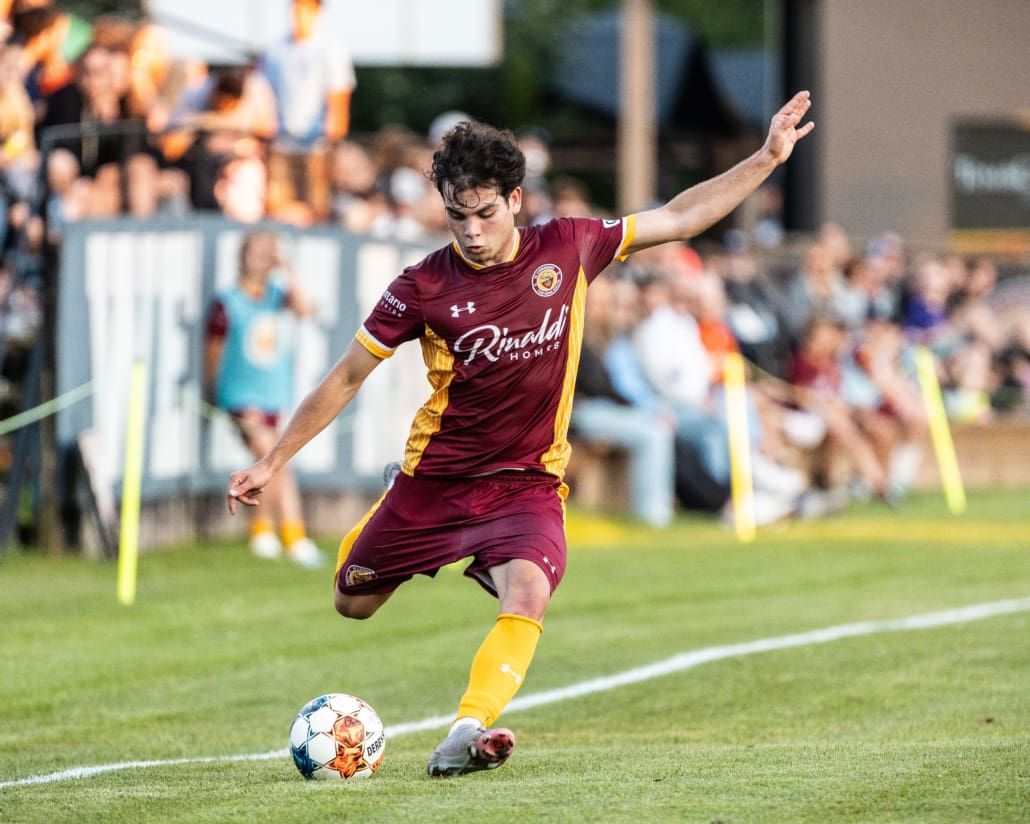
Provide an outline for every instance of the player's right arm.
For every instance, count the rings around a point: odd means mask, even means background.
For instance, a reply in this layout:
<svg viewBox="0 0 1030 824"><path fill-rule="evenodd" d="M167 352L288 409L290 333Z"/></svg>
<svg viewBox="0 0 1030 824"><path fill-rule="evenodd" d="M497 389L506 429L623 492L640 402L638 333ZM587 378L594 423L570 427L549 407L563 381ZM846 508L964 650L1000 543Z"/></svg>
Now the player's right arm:
<svg viewBox="0 0 1030 824"><path fill-rule="evenodd" d="M267 455L251 467L233 473L230 477L227 492L228 509L235 515L237 502L253 506L258 504L258 499L263 489L288 460L335 419L353 398L367 377L382 361L355 340L318 386L308 394L294 414L282 435Z"/></svg>
<svg viewBox="0 0 1030 824"><path fill-rule="evenodd" d="M801 124L811 105L809 92L801 91L785 104L772 118L766 140L760 149L722 174L688 188L663 205L636 215L634 235L624 250L626 254L666 242L686 240L699 234L730 213L770 175L774 169L790 157L797 142L809 134L814 127L812 122Z"/></svg>

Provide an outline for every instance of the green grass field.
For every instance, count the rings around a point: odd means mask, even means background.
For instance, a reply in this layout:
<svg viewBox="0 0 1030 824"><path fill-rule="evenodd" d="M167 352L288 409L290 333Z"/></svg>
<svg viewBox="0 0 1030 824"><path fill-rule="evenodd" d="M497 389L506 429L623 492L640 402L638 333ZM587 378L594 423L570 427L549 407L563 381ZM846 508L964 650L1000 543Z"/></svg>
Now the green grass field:
<svg viewBox="0 0 1030 824"><path fill-rule="evenodd" d="M570 513L568 573L552 605L533 667L517 702L545 693L553 699L534 707L513 707L501 720L519 735L519 748L505 768L445 781L424 776L425 760L443 731L407 732L414 722L451 714L465 683L468 662L496 613L494 602L454 569L410 583L371 622L345 622L332 611L330 575L252 558L239 541L144 554L135 607L118 605L114 565L10 551L0 563L0 822L472 822L1018 822L1030 820L1030 528L1027 490L971 494L965 516L951 517L939 495L920 495L898 512L877 506L855 507L844 517L764 531L748 546L717 525L688 517L661 533L627 522ZM371 780L346 783L305 782L285 754L287 730L297 709L310 698L334 690L367 698L393 729L382 768ZM745 645L860 622L886 621L1007 600L1010 611L924 628L874 623L843 639L799 637L780 650ZM714 659L627 685L570 697L549 693L707 648ZM134 763L81 778L60 771Z"/></svg>

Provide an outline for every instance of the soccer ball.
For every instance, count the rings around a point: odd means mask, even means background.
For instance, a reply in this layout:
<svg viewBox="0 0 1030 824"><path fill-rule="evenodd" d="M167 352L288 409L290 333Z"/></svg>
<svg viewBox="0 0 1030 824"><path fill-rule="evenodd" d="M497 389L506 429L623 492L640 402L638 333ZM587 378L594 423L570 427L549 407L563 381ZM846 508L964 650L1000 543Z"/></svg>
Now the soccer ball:
<svg viewBox="0 0 1030 824"><path fill-rule="evenodd" d="M373 708L362 699L348 694L332 693L315 698L301 708L291 726L289 736L290 751L295 765L306 779L334 779L367 778L374 774L382 763L385 747L385 732L381 719Z"/></svg>

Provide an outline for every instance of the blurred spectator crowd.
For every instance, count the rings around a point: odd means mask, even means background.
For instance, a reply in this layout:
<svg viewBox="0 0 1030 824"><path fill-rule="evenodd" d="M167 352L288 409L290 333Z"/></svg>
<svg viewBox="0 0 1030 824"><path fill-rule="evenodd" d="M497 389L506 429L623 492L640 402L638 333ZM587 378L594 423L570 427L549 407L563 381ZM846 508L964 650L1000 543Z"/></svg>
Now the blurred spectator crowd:
<svg viewBox="0 0 1030 824"><path fill-rule="evenodd" d="M585 350L572 418L573 431L585 440L617 447L629 454L630 503L639 516L659 525L667 521L676 505L733 516L724 365L729 353L740 353L748 367L746 404L756 523L763 524L793 517L814 517L842 509L857 498L898 506L913 487L924 459L931 460L927 398L938 394L917 377L916 352L922 348L932 353L944 411L952 422L987 423L999 416L1025 414L1030 386L1030 310L1024 296L1010 301L999 284L995 259L909 252L901 236L886 232L859 248L841 227L830 222L790 254L761 246L761 233L729 230L721 243L671 244L638 253L603 276L588 292ZM645 476L643 465L671 467ZM636 472L633 456L650 455Z"/></svg>
<svg viewBox="0 0 1030 824"><path fill-rule="evenodd" d="M764 522L831 511L860 496L897 504L911 486L928 447L926 408L914 376L913 349L925 345L935 354L947 411L952 420L979 421L1025 409L1030 378L1030 317L997 300L998 270L993 259L911 252L901 237L887 232L858 247L843 228L829 223L799 247L777 224L777 190L766 186L754 196L758 217L746 231L731 230L717 243L659 246L611 268L590 291L586 344L573 417L574 436L625 449L631 458L633 509L652 524L666 523L677 506L727 513L730 473L723 376L726 353L741 352L749 367L747 407L758 520ZM29 335L39 324L38 282L45 250L58 248L67 223L88 218L176 216L209 209L241 223L271 220L299 227L330 225L390 240L435 243L447 234L445 212L425 173L441 135L467 114L444 111L423 135L401 124L355 139L348 110L356 82L350 59L321 33L319 0L292 0L289 33L237 65L213 66L172 54L167 33L159 25L104 15L83 30L52 0L0 0L0 227L0 282L5 340ZM521 222L531 224L562 216L602 216L582 182L554 175L547 132L531 129L517 134L528 161Z"/></svg>

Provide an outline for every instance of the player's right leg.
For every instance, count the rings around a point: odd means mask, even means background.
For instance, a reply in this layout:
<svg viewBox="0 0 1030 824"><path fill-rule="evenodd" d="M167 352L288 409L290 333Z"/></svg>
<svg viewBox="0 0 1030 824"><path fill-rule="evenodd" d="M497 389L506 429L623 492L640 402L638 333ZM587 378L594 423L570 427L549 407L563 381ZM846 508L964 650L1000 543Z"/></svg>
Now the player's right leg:
<svg viewBox="0 0 1030 824"><path fill-rule="evenodd" d="M369 618L394 594L390 592L377 594L349 595L340 591L338 585L335 591L334 605L337 612L344 617L361 620Z"/></svg>

